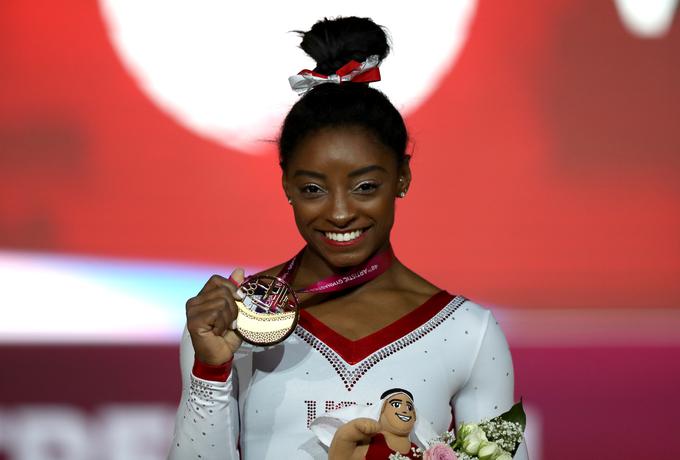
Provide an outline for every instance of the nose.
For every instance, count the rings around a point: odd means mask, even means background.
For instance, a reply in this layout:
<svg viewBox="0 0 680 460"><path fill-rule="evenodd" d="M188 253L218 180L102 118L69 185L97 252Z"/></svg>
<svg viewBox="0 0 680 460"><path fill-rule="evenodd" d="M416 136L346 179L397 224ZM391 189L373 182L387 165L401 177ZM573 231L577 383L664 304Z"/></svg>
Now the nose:
<svg viewBox="0 0 680 460"><path fill-rule="evenodd" d="M341 229L350 225L353 221L355 217L355 210L350 199L346 195L345 193L335 193L331 200L331 207L328 218L328 221L337 228Z"/></svg>

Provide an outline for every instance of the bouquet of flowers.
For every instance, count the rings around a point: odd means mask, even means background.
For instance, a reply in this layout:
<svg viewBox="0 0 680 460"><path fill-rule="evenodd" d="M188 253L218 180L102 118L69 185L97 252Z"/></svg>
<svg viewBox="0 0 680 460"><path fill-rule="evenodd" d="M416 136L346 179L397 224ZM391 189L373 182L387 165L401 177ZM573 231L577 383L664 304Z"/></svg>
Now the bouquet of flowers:
<svg viewBox="0 0 680 460"><path fill-rule="evenodd" d="M423 451L418 450L416 454L424 460L511 460L523 438L523 434L526 424L526 417L521 401L514 405L506 412L489 420L483 421L477 424L467 423L462 424L456 432L447 432L429 442L429 447ZM390 455L389 460L405 460L408 458L398 453Z"/></svg>

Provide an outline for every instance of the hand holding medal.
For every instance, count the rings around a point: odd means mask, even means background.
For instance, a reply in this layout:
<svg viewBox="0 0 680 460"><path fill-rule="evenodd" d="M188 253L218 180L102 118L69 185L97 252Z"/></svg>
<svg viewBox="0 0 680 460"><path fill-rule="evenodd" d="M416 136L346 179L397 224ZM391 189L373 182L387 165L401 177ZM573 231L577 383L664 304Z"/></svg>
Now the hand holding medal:
<svg viewBox="0 0 680 460"><path fill-rule="evenodd" d="M372 280L390 267L393 257L391 250L380 252L361 265L342 275L335 275L316 282L306 288L294 290L290 284L301 262L303 249L283 267L278 276L261 275L247 278L237 290L235 302L238 312L234 329L240 338L249 343L260 346L269 346L283 341L295 330L299 317L299 307L296 293L310 294L335 292L353 287Z"/></svg>
<svg viewBox="0 0 680 460"><path fill-rule="evenodd" d="M231 360L234 354L241 344L241 338L230 328L237 314L236 298L237 285L242 283L244 279L243 269L235 269L229 279L214 274L206 283L199 293L186 302L187 327L190 334L196 358L205 364L214 365L220 365Z"/></svg>
<svg viewBox="0 0 680 460"><path fill-rule="evenodd" d="M187 303L187 326L190 333L196 357L206 364L220 365L230 360L243 341L258 346L270 346L285 340L296 328L299 317L298 293L310 294L335 292L357 286L375 278L387 270L394 260L391 249L379 252L363 264L342 275L334 275L316 282L306 288L294 290L290 285L302 259L303 249L283 267L278 276L256 275L245 279L241 269L236 269L228 279L218 275L213 275L196 297L191 298Z"/></svg>

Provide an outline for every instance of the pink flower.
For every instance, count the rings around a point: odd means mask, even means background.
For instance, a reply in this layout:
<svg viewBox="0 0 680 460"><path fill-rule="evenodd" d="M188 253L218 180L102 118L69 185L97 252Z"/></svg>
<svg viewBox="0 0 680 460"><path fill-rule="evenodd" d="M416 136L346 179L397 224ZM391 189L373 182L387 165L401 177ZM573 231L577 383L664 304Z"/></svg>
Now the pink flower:
<svg viewBox="0 0 680 460"><path fill-rule="evenodd" d="M424 452L423 456L423 460L457 460L457 457L451 447L447 445L442 443L438 443L431 446Z"/></svg>

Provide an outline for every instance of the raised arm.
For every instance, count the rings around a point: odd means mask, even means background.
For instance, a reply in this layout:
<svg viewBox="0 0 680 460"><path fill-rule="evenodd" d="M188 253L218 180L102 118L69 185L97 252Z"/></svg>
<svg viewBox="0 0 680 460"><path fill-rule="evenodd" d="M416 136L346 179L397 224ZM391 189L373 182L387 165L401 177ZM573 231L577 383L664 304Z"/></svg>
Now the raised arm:
<svg viewBox="0 0 680 460"><path fill-rule="evenodd" d="M336 432L329 449L328 460L348 460L363 459L368 451L368 444L373 436L381 430L381 426L379 422L375 420L367 418L357 418L341 426Z"/></svg>
<svg viewBox="0 0 680 460"><path fill-rule="evenodd" d="M231 328L232 323L236 316L236 285L243 281L243 271L237 268L228 279L214 274L196 296L186 302L187 325L182 336L180 348L180 359L183 389L177 415L174 435L169 456L170 460L198 459L207 460L234 460L241 457L238 450L239 430L239 416L237 372L232 367L234 355L241 345L241 341Z"/></svg>
<svg viewBox="0 0 680 460"><path fill-rule="evenodd" d="M240 458L238 443L239 436L238 381L236 370L231 368L231 362L221 366L210 366L195 360L194 352L188 331L185 328L180 348L180 359L182 378L182 395L176 416L175 429L168 460L196 459L209 460L234 460Z"/></svg>
<svg viewBox="0 0 680 460"><path fill-rule="evenodd" d="M512 360L509 348L504 335L493 315L488 310L483 312L484 316L482 328L483 333L467 381L464 386L456 395L453 400L455 419L458 426L463 422L472 423L477 423L484 419L492 418L508 410L514 404L514 376ZM529 460L526 446L523 441L514 458L518 460Z"/></svg>

